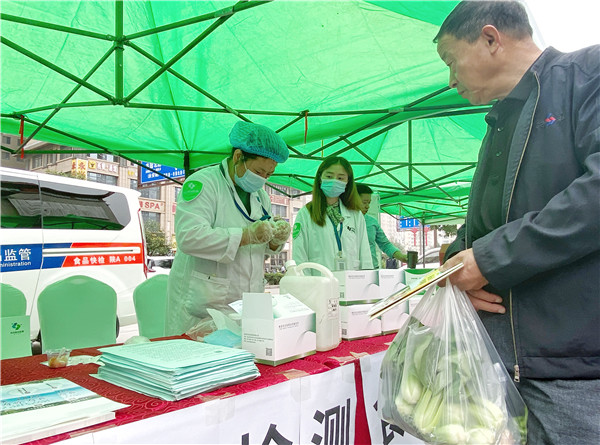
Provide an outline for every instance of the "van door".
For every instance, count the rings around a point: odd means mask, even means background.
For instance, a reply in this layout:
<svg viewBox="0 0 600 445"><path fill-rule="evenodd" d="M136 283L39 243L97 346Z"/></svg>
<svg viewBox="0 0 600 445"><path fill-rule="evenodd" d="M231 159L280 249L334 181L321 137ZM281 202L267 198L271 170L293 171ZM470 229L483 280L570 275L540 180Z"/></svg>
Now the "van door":
<svg viewBox="0 0 600 445"><path fill-rule="evenodd" d="M25 172L21 175L6 174L1 174L0 263L1 281L17 288L24 293L27 301L27 315L31 315L34 305L42 262L43 242L43 233L41 225L41 200L39 182L36 175ZM32 336L37 335L37 327L32 329Z"/></svg>

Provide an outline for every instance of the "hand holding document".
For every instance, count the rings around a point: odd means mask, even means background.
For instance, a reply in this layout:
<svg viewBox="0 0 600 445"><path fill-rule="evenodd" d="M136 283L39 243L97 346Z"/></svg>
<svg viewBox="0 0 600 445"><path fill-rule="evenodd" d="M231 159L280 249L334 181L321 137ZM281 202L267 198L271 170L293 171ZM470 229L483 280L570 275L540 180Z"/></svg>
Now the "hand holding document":
<svg viewBox="0 0 600 445"><path fill-rule="evenodd" d="M438 268L424 275L422 279L414 285L403 289L391 295L377 303L369 310L368 314L371 320L372 319L377 317L398 304L445 279L452 274L463 267L463 263L459 263L448 269Z"/></svg>

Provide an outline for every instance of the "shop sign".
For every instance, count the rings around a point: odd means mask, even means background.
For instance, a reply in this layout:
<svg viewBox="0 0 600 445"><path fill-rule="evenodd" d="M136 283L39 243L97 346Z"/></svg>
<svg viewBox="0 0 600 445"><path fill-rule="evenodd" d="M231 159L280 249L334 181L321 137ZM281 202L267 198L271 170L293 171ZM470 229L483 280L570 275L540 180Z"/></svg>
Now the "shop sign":
<svg viewBox="0 0 600 445"><path fill-rule="evenodd" d="M87 160L81 159L73 159L72 161L72 165L71 170L73 174L87 176L88 162Z"/></svg>
<svg viewBox="0 0 600 445"><path fill-rule="evenodd" d="M140 199L139 198L140 208L143 211L148 211L164 213L164 203L165 202Z"/></svg>
<svg viewBox="0 0 600 445"><path fill-rule="evenodd" d="M117 164L94 160L88 160L88 168L94 170L107 172L111 173L118 174L118 168Z"/></svg>

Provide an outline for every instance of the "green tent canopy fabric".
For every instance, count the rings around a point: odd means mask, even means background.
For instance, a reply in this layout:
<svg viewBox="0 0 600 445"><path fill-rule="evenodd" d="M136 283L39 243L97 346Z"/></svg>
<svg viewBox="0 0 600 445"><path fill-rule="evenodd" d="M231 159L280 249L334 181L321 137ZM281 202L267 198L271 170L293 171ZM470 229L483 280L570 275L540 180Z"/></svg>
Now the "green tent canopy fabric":
<svg viewBox="0 0 600 445"><path fill-rule="evenodd" d="M1 116L2 132L17 134L22 123L25 137L96 152L110 152L137 162L148 161L191 171L217 163L231 152L228 135L234 123L241 119L265 125L279 132L290 148L290 160L279 165L270 183L310 191L315 173L323 157L335 154L346 157L353 165L356 177L380 193L383 212L406 217L416 217L428 223L456 221L465 216L470 184L485 128L483 114L489 107L473 107L447 87L448 71L437 55L433 39L441 22L457 2L319 1L104 1L16 1L2 0Z"/></svg>

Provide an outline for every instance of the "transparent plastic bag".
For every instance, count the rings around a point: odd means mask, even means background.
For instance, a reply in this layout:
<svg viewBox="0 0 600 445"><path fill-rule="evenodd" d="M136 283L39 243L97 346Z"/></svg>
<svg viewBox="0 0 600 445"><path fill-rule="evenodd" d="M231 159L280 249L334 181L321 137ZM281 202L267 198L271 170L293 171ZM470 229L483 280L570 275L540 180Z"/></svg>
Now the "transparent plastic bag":
<svg viewBox="0 0 600 445"><path fill-rule="evenodd" d="M445 287L429 289L413 313L403 324L386 354L382 363L379 391L379 404L382 418L427 443L438 444L517 444L526 442L527 409L499 356L480 319L465 293L447 282Z"/></svg>

